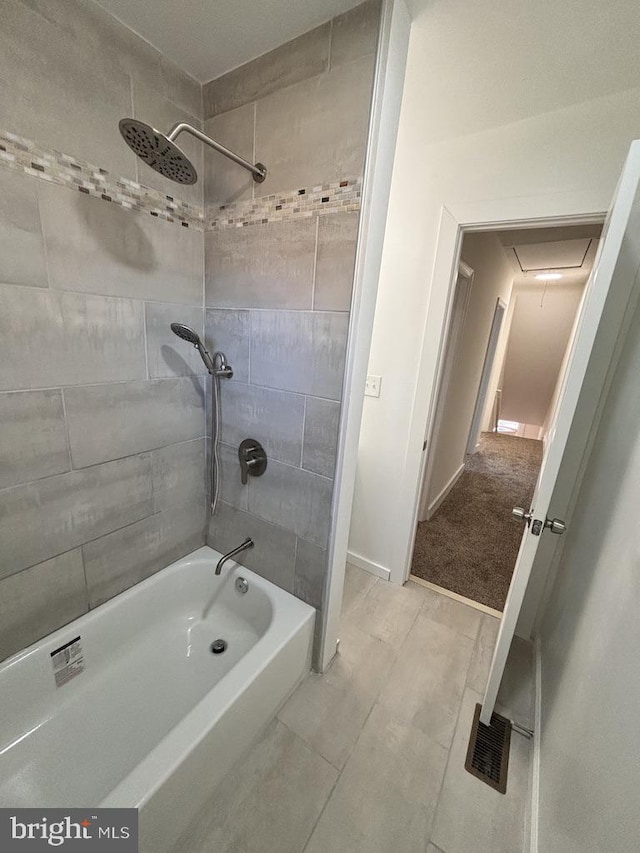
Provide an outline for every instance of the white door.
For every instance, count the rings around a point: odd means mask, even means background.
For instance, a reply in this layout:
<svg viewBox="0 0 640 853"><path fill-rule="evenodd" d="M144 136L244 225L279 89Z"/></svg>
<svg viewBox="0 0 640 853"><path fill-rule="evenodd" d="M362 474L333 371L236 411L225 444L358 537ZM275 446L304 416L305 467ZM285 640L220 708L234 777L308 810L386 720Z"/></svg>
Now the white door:
<svg viewBox="0 0 640 853"><path fill-rule="evenodd" d="M498 298L494 314L477 397L470 431L466 449L467 454L475 453L480 439L483 416L498 343L505 313L507 307L504 301Z"/></svg>
<svg viewBox="0 0 640 853"><path fill-rule="evenodd" d="M446 350L444 368L438 396L434 427L429 445L430 449L423 481L418 520L422 522L430 519L442 498L432 501L431 488L431 480L441 432L444 412L453 371L457 358L469 302L474 272L466 263L460 260L452 311L452 315Z"/></svg>
<svg viewBox="0 0 640 853"><path fill-rule="evenodd" d="M565 459L561 476L576 479L587 451L602 397L615 363L632 306L637 299L640 284L640 139L632 143L604 229L599 251L590 278L559 401L550 431L540 472L516 563L493 656L480 718L483 723L489 724L533 564L542 536L551 536L552 497L569 437L572 451Z"/></svg>

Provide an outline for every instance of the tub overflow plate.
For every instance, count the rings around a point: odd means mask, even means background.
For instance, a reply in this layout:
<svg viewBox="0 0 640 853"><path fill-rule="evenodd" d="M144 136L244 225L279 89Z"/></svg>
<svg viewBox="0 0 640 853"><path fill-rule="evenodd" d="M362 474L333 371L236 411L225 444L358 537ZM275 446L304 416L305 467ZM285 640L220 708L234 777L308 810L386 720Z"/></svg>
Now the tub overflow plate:
<svg viewBox="0 0 640 853"><path fill-rule="evenodd" d="M228 645L226 640L219 638L214 641L211 645L210 649L212 653L217 655L222 653L226 650Z"/></svg>

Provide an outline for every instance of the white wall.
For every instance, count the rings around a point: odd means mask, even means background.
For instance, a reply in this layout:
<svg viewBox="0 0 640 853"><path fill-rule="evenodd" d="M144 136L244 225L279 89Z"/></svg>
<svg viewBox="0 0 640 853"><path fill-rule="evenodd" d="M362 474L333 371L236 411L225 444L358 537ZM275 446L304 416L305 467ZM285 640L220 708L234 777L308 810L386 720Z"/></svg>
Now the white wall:
<svg viewBox="0 0 640 853"><path fill-rule="evenodd" d="M637 736L640 713L640 668L637 661L640 644L640 542L636 513L640 498L640 398L637 378L640 373L640 314L637 310L609 395L563 552L558 577L541 627L542 681L539 853L630 853L637 851L640 837L640 811L637 806L640 777Z"/></svg>
<svg viewBox="0 0 640 853"><path fill-rule="evenodd" d="M550 407L585 284L551 284L545 288L543 283L532 284L516 284L513 295L515 302L511 331L504 364L501 416L504 419L541 427L546 423Z"/></svg>
<svg viewBox="0 0 640 853"><path fill-rule="evenodd" d="M495 235L490 233L478 233L465 236L462 249L462 260L475 270L461 339L456 352L449 385L443 404L441 427L433 447L433 464L428 491L428 506L438 497L463 463L497 299L508 303L513 279L513 274L501 243Z"/></svg>
<svg viewBox="0 0 640 853"><path fill-rule="evenodd" d="M421 452L442 322L425 338L425 319L430 301L433 315L448 281L432 280L437 236L443 205L455 214L474 205L490 204L497 218L554 217L607 209L630 141L640 135L640 57L635 36L640 22L640 8L635 0L621 0L612 9L592 0L570 0L552 5L535 0L496 0L489 6L468 0L437 0L428 4L416 2L388 218L369 371L383 376L382 397L365 399L349 550L390 569L392 579L401 580L411 537L412 513L419 490ZM422 360L428 380L418 385L418 371Z"/></svg>

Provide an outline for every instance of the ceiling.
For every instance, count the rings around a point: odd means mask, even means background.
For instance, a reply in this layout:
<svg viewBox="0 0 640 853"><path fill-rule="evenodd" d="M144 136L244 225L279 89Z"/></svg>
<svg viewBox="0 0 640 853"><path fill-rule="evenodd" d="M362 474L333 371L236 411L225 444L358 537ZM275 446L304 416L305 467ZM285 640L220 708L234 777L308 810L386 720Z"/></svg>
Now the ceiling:
<svg viewBox="0 0 640 853"><path fill-rule="evenodd" d="M497 236L501 242L514 272L514 282L519 285L528 284L543 285L584 284L592 268L596 253L602 228L600 225L589 225L540 229L515 230L498 232ZM561 278L545 282L535 277L546 272L560 273Z"/></svg>
<svg viewBox="0 0 640 853"><path fill-rule="evenodd" d="M317 26L333 17L358 5L363 0L258 0L152 0L95 0L99 5L159 50L181 68L201 82L205 83Z"/></svg>

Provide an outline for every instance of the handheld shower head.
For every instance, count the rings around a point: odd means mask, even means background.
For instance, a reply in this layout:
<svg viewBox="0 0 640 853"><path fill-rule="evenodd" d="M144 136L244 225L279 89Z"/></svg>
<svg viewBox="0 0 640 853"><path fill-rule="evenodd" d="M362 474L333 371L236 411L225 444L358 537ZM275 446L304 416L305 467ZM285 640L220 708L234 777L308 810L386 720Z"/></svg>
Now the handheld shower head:
<svg viewBox="0 0 640 853"><path fill-rule="evenodd" d="M186 325L178 323L171 323L170 327L173 333L182 339L190 343L197 348L202 342L196 332Z"/></svg>
<svg viewBox="0 0 640 853"><path fill-rule="evenodd" d="M186 325L178 323L171 323L170 327L173 333L183 340L193 345L198 350L208 372L213 375L215 374L215 369L213 360L196 332Z"/></svg>

